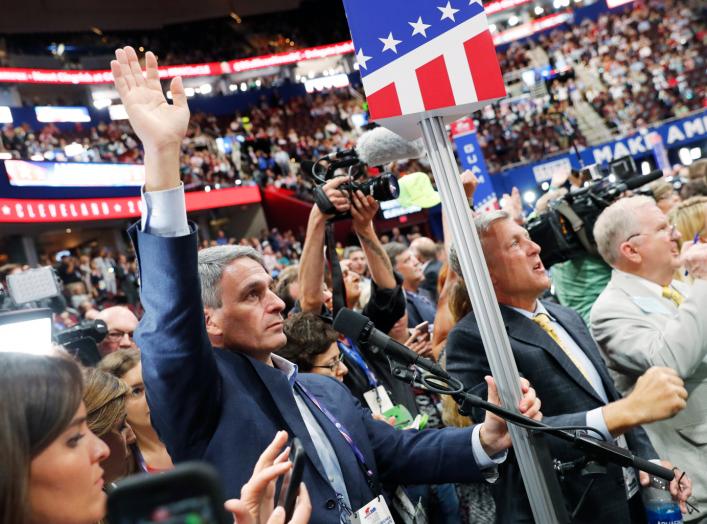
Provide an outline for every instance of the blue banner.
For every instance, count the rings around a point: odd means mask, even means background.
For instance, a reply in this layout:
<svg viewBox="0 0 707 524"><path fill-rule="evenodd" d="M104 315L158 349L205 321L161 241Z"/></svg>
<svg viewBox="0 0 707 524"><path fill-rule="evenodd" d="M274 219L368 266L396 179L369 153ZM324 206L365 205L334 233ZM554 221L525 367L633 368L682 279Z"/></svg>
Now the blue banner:
<svg viewBox="0 0 707 524"><path fill-rule="evenodd" d="M452 137L455 143L462 168L471 171L479 180L473 199L474 207L478 210L498 209L498 198L491 181L482 151L479 145L476 132L470 119L463 119L452 124Z"/></svg>
<svg viewBox="0 0 707 524"><path fill-rule="evenodd" d="M596 164L606 164L621 157L630 156L637 160L654 155L653 143L656 139L650 137L655 133L660 139L661 145L667 150L675 149L693 143L707 140L707 108L682 118L678 118L658 125L649 126L645 133L637 133L615 140L586 148L580 151L580 156L585 165ZM581 167L575 153L567 152L543 160L516 167L491 176L492 182L497 194L509 193L514 186L522 190L535 189L543 180L547 179L547 172L562 164L577 168Z"/></svg>

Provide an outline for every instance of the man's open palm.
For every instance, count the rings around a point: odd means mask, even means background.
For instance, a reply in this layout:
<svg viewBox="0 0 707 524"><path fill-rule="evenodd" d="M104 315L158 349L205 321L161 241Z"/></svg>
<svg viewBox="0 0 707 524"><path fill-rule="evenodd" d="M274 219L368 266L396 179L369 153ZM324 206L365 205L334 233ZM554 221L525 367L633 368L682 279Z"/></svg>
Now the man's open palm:
<svg viewBox="0 0 707 524"><path fill-rule="evenodd" d="M173 78L170 87L174 104L168 103L163 93L158 74L157 59L151 51L145 54L146 73L142 71L135 51L131 46L116 50L116 60L111 61L111 68L116 87L134 130L143 143L146 150L159 151L168 148L179 147L186 132L189 120L189 111L185 93L180 77Z"/></svg>

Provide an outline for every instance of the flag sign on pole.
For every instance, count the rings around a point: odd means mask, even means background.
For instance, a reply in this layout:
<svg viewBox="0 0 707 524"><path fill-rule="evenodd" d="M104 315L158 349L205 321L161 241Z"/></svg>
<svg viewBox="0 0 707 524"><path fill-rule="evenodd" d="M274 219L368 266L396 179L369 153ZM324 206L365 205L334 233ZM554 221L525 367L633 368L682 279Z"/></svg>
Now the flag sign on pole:
<svg viewBox="0 0 707 524"><path fill-rule="evenodd" d="M355 55L369 107L371 119L410 140L420 136L421 132L416 124L424 117L441 116L449 121L474 111L506 95L505 89L493 42L482 5L477 0L343 0L354 45Z"/></svg>

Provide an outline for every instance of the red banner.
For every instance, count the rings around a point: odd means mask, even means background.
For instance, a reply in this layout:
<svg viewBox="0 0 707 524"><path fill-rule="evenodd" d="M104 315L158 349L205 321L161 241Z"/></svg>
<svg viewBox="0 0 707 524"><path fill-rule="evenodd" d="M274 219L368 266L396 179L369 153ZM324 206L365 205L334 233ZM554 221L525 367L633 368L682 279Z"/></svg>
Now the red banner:
<svg viewBox="0 0 707 524"><path fill-rule="evenodd" d="M347 54L354 51L353 44L350 40L349 41L251 58L229 61L159 67L160 78L167 79L178 76L187 77L216 76L295 63L303 61ZM99 84L112 83L113 79L110 70L87 70L81 71L20 68L0 68L0 82L13 83L56 84Z"/></svg>
<svg viewBox="0 0 707 524"><path fill-rule="evenodd" d="M65 222L138 218L141 213L141 197L135 197L105 198L73 199L0 199L0 223L20 223ZM260 189L256 186L250 186L217 190L186 193L186 211L192 211L257 203L261 202Z"/></svg>

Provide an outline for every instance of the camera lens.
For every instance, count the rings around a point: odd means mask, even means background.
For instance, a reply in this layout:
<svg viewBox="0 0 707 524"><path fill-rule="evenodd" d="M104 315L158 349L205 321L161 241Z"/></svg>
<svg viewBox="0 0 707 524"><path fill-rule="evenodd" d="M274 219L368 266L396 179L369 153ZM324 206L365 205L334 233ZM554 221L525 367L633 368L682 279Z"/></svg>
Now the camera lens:
<svg viewBox="0 0 707 524"><path fill-rule="evenodd" d="M397 178L392 173L385 173L370 180L366 184L368 187L368 194L372 195L377 201L382 201L395 200L399 195L400 191Z"/></svg>

